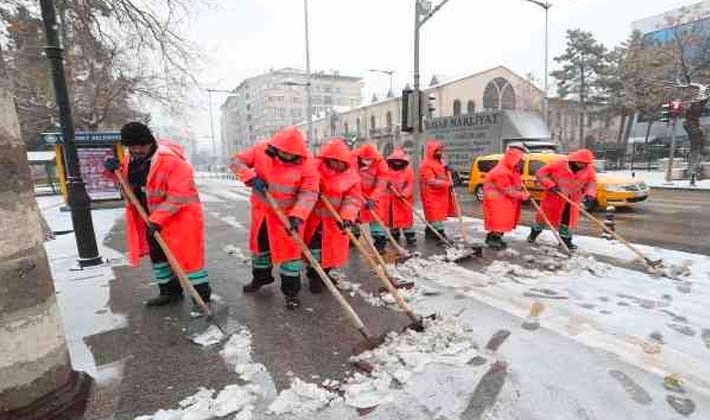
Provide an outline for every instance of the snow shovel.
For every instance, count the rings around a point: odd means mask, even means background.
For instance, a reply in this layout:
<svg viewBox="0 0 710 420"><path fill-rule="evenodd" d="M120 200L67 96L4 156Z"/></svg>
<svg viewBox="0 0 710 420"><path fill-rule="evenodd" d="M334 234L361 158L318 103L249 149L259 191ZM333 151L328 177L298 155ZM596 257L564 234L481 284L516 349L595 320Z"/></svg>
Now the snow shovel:
<svg viewBox="0 0 710 420"><path fill-rule="evenodd" d="M576 208L589 219L601 227L603 231L611 235L627 247L643 260L649 270L655 271L656 268L662 267L663 263L662 259L652 260L647 257L639 250L619 234L616 232L606 227L603 222L599 220L588 212L587 210L573 201L563 194L556 193L568 203Z"/></svg>
<svg viewBox="0 0 710 420"><path fill-rule="evenodd" d="M536 210L543 218L547 226L553 234L557 240L559 244L563 249L568 256L568 257L572 257L572 253L568 246L564 242L561 237L558 231L554 228L545 212L541 208L529 192L529 191L524 184L521 184L524 191L530 196L530 200L533 206Z"/></svg>
<svg viewBox="0 0 710 420"><path fill-rule="evenodd" d="M412 204L407 201L400 192L390 185L389 187L398 197L401 200L410 208L415 216L429 229L436 234L436 235L447 248L458 251L457 253L451 253L451 256L447 255L447 260L451 262L455 262L467 259L472 257L481 255L482 251L480 248L467 250L462 247L458 247L446 238L427 221L426 218L417 211Z"/></svg>
<svg viewBox="0 0 710 420"><path fill-rule="evenodd" d="M362 243L357 239L348 227L343 229L351 241L365 258L369 265L383 285L393 297L395 301L402 310L413 322L407 328L417 331L423 331L423 323L421 318L415 315L411 309L404 300L385 271L384 266L377 263L364 247ZM338 212L332 205L327 198L321 197L320 199L341 227L343 224L343 220ZM375 255L380 255L376 251Z"/></svg>
<svg viewBox="0 0 710 420"><path fill-rule="evenodd" d="M163 251L170 266L177 277L180 284L184 290L187 290L190 295L204 314L206 321L215 325L223 335L222 339L226 339L228 335L219 323L215 319L212 312L191 283L181 266L159 232L154 232L154 238ZM147 226L149 223L149 217L147 213L129 185L122 173L118 169L114 171L123 193L127 199L137 210L141 218ZM193 337L207 328L197 327L193 326L189 330L188 336Z"/></svg>
<svg viewBox="0 0 710 420"><path fill-rule="evenodd" d="M404 248L399 244L390 231L387 226L375 210L369 212L376 222L380 224L384 230L387 238L396 250L399 256L397 258L397 262L402 262L407 260L415 256L415 255Z"/></svg>
<svg viewBox="0 0 710 420"><path fill-rule="evenodd" d="M287 230L291 238L301 251L308 261L312 268L316 271L320 278L337 301L341 306L355 327L365 340L362 346L366 349L371 349L379 345L384 341L383 337L373 337L361 319L349 303L344 298L340 292L335 286L311 252L309 248L299 234L291 231L288 219L279 206L269 191L264 191L263 194L272 210L274 211L277 217Z"/></svg>

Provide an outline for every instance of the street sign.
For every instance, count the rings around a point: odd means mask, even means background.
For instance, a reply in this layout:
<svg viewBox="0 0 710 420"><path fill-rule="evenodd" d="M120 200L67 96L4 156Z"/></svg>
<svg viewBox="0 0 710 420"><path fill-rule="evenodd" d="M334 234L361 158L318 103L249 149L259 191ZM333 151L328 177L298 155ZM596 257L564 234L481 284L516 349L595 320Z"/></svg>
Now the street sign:
<svg viewBox="0 0 710 420"><path fill-rule="evenodd" d="M107 131L105 132L76 132L74 141L78 144L89 144L114 143L120 141L121 139L120 131ZM64 142L63 135L61 132L55 132L53 133L42 133L41 135L42 141L46 144L60 144Z"/></svg>

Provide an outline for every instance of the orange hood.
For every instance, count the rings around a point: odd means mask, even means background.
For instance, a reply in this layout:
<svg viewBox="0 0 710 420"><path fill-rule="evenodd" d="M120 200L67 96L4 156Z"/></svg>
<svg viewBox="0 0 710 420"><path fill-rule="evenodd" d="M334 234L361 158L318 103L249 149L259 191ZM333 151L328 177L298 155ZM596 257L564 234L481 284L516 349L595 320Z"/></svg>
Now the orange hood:
<svg viewBox="0 0 710 420"><path fill-rule="evenodd" d="M409 156L405 153L403 149L399 149L394 150L392 154L390 154L387 158L388 161L395 160L407 161L409 164L410 160Z"/></svg>
<svg viewBox="0 0 710 420"><path fill-rule="evenodd" d="M363 159L371 159L375 162L382 160L382 157L373 144L367 143L358 148L356 152L355 152L357 157Z"/></svg>
<svg viewBox="0 0 710 420"><path fill-rule="evenodd" d="M435 160L434 155L435 152L439 149L440 149L444 148L444 145L440 141L432 139L429 139L425 145L425 158L428 159Z"/></svg>
<svg viewBox="0 0 710 420"><path fill-rule="evenodd" d="M502 159L503 164L509 169L513 170L518 163L523 159L524 153L523 151L517 148L512 147L507 149Z"/></svg>
<svg viewBox="0 0 710 420"><path fill-rule="evenodd" d="M352 161L352 153L341 138L333 138L323 145L318 156L319 158L324 159L334 159L345 163L350 165Z"/></svg>
<svg viewBox="0 0 710 420"><path fill-rule="evenodd" d="M289 126L277 132L268 142L272 146L278 149L304 158L308 157L308 150L303 136L297 128L293 126Z"/></svg>
<svg viewBox="0 0 710 420"><path fill-rule="evenodd" d="M568 155L568 161L573 162L577 162L589 164L593 164L594 156L590 150L586 149L580 149L580 150L573 152Z"/></svg>

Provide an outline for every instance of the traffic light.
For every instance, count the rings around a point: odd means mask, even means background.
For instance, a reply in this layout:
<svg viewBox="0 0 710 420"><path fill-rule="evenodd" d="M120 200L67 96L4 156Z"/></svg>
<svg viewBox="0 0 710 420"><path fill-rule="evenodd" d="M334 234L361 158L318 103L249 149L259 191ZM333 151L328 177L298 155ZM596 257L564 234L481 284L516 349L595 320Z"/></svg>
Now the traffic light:
<svg viewBox="0 0 710 420"><path fill-rule="evenodd" d="M660 115L659 121L664 122L668 122L670 121L670 117L671 103L666 103L662 105L662 109Z"/></svg>
<svg viewBox="0 0 710 420"><path fill-rule="evenodd" d="M420 103L423 111L424 110L426 111L422 114L430 118L433 114L436 109L435 104L436 97L432 95L425 92L420 92Z"/></svg>
<svg viewBox="0 0 710 420"><path fill-rule="evenodd" d="M413 90L408 88L407 88L402 91L401 124L401 132L410 132L414 131L414 125L415 121L414 114L415 114L413 109L415 104L414 103Z"/></svg>

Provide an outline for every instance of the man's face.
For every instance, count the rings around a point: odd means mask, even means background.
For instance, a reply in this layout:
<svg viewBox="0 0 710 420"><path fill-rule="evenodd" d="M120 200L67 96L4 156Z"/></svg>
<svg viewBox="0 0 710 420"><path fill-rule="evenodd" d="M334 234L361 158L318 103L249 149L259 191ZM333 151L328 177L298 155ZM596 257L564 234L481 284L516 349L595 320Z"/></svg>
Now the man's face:
<svg viewBox="0 0 710 420"><path fill-rule="evenodd" d="M570 168L574 173L584 170L586 167L587 169L588 164L587 163L579 162L570 162Z"/></svg>
<svg viewBox="0 0 710 420"><path fill-rule="evenodd" d="M300 158L298 155L286 152L280 149L277 149L277 157L282 161L288 163L293 163L297 162Z"/></svg>
<svg viewBox="0 0 710 420"><path fill-rule="evenodd" d="M129 151L131 156L140 159L145 159L150 155L152 151L153 145L149 143L144 145L129 145Z"/></svg>
<svg viewBox="0 0 710 420"><path fill-rule="evenodd" d="M325 159L325 162L328 167L334 171L340 173L345 171L348 167L348 166L345 162L335 159Z"/></svg>
<svg viewBox="0 0 710 420"><path fill-rule="evenodd" d="M515 169L517 173L522 174L523 172L524 166L524 162L522 159L515 165Z"/></svg>
<svg viewBox="0 0 710 420"><path fill-rule="evenodd" d="M435 150L433 155L435 159L440 160L442 159L444 150L442 149L444 148L439 148Z"/></svg>

